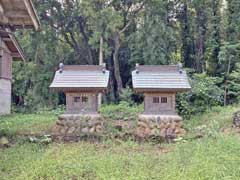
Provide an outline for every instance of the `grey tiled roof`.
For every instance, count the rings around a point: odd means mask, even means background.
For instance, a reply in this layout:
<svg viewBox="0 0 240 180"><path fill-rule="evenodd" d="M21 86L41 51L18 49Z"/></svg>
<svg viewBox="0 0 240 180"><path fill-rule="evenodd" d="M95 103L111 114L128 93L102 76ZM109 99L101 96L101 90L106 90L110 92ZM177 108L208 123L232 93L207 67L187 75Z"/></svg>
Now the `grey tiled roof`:
<svg viewBox="0 0 240 180"><path fill-rule="evenodd" d="M180 67L176 65L167 65L153 66L149 66L139 65L141 66L136 66L136 70L132 72L132 74L133 88L140 91L152 91L150 90L159 91L185 91L191 89L190 84L189 84L186 72L178 68Z"/></svg>
<svg viewBox="0 0 240 180"><path fill-rule="evenodd" d="M60 70L56 71L54 79L50 87L51 88L60 89L58 90L65 89L70 89L68 90L75 89L107 89L109 81L109 71L106 70L103 66L85 65L64 65L63 70L61 73Z"/></svg>

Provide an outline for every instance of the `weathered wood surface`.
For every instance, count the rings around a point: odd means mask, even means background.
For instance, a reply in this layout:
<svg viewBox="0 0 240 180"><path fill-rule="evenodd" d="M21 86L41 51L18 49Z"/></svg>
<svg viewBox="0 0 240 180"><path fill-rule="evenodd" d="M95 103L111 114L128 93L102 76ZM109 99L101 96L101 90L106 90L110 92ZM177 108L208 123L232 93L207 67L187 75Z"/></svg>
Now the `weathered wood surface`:
<svg viewBox="0 0 240 180"><path fill-rule="evenodd" d="M66 114L97 114L98 112L98 106L97 97L97 93L89 93L79 92L77 93L66 93ZM82 102L82 98L85 97L87 98L87 102ZM80 102L74 102L74 98L80 98L79 101Z"/></svg>
<svg viewBox="0 0 240 180"><path fill-rule="evenodd" d="M39 30L40 26L40 22L31 0L0 0L0 26L4 27L8 27L27 28L35 28L35 30Z"/></svg>
<svg viewBox="0 0 240 180"><path fill-rule="evenodd" d="M144 96L144 114L149 115L149 114L158 115L176 115L175 104L175 93L145 93ZM167 98L167 103L162 103L161 100L162 97ZM153 98L159 98L159 102L157 103L155 103L153 102Z"/></svg>
<svg viewBox="0 0 240 180"><path fill-rule="evenodd" d="M1 51L2 57L0 57L0 78L5 78L3 79L11 80L12 76L12 58L11 53L5 45L4 43L2 44L3 46Z"/></svg>

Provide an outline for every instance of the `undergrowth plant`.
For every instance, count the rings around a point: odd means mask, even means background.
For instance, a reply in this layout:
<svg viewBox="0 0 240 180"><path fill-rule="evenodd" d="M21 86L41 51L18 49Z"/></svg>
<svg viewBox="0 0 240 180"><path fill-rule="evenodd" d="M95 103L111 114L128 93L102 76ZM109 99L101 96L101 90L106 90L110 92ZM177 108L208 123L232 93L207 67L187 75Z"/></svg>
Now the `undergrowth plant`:
<svg viewBox="0 0 240 180"><path fill-rule="evenodd" d="M118 104L103 105L100 110L100 112L104 118L114 120L136 120L138 113L142 112L143 110L143 106L141 105L134 105L136 104L130 105L128 102L122 101Z"/></svg>

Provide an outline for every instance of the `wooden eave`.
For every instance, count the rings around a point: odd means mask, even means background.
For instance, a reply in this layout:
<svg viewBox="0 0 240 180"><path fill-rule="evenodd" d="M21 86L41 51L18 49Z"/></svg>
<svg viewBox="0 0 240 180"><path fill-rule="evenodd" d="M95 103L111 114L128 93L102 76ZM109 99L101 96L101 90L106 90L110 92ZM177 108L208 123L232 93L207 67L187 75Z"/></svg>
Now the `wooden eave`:
<svg viewBox="0 0 240 180"><path fill-rule="evenodd" d="M82 93L80 92L85 93L87 92L92 93L100 93L100 92L104 93L108 91L108 88L98 88L94 87L84 88L68 87L59 87L57 88L53 88L52 87L53 91L59 92L63 92L68 93L66 92L70 93L68 92L75 93Z"/></svg>
<svg viewBox="0 0 240 180"><path fill-rule="evenodd" d="M11 53L11 57L12 56L14 60L25 60L24 54L23 51L16 38L11 32L7 32L7 31L0 30L0 36L2 40L6 45L8 49Z"/></svg>
<svg viewBox="0 0 240 180"><path fill-rule="evenodd" d="M134 88L134 91L137 93L170 93L185 92L191 90L191 88L176 88L178 89L172 88L160 88L162 89L158 88Z"/></svg>
<svg viewBox="0 0 240 180"><path fill-rule="evenodd" d="M40 28L40 22L38 16L31 0L0 0L0 26L4 27L5 28L34 28L35 30L39 30Z"/></svg>

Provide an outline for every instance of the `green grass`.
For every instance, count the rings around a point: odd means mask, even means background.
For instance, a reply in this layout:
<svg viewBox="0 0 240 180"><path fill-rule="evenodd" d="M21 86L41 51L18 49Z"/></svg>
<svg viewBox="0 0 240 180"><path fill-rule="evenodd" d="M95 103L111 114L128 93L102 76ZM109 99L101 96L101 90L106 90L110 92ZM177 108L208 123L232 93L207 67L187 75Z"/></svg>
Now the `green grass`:
<svg viewBox="0 0 240 180"><path fill-rule="evenodd" d="M228 179L239 179L240 175L240 158L239 154L240 148L240 142L238 137L219 137L216 139L204 139L161 147L148 144L139 145L135 143L129 142L118 145L112 143L92 144L84 142L69 144L52 144L48 146L42 146L34 144L18 144L14 147L0 151L0 175L1 179L5 180L17 179L22 180L55 179L53 180L68 179L120 179L124 180L129 179L143 180L148 179L156 179L169 180L174 179L184 180L207 179L211 180ZM170 152L165 153L163 149Z"/></svg>
<svg viewBox="0 0 240 180"><path fill-rule="evenodd" d="M57 116L52 114L46 114L14 114L6 116L0 116L0 135L3 134L5 134L9 136L14 135L17 133L40 133L40 132L48 130L48 128L52 125L53 125L57 118Z"/></svg>
<svg viewBox="0 0 240 180"><path fill-rule="evenodd" d="M240 105L233 105L235 106L219 107L214 107L203 114L201 114L191 117L191 119L187 120L184 121L184 126L188 131L188 135L190 136L198 134L199 132L203 135L211 135L215 136L225 128L230 128L232 125L232 117L233 113L240 109Z"/></svg>
<svg viewBox="0 0 240 180"><path fill-rule="evenodd" d="M220 126L222 127L227 126L232 123L232 115L235 111L240 110L240 105L236 105L232 106L220 107L221 106L214 107L203 114L201 114L191 117L191 119L189 120L185 120L187 121L186 124L192 127L196 127L196 126L205 124L208 125L212 123L213 121L217 121L219 125Z"/></svg>
<svg viewBox="0 0 240 180"><path fill-rule="evenodd" d="M93 143L83 142L66 144L56 143L48 145L33 144L22 140L17 140L17 143L6 149L0 149L0 179L3 180L35 180L44 179L55 180L70 179L74 180L78 179L121 180L143 180L147 179L166 180L218 180L222 179L231 180L240 179L240 158L239 154L240 150L240 135L226 135L221 133L222 128L231 126L231 114L240 108L236 106L230 106L225 108L221 107L216 107L202 115L193 116L191 120L184 121L185 127L189 130L188 134L194 134L200 127L205 130L204 138L198 139L191 139L174 144L164 144L154 145L146 143L144 144L138 144L135 142L119 142L105 141L101 143ZM43 131L53 123L56 117L48 114L24 115L15 114L10 116L3 117L0 121L0 127L5 131L13 132L32 131ZM7 120L9 124L5 124ZM210 135L214 132L214 136Z"/></svg>
<svg viewBox="0 0 240 180"><path fill-rule="evenodd" d="M100 110L100 111L102 115L105 119L116 120L136 120L137 116L137 114L143 112L143 106L141 105L129 105L129 103L124 101L123 101L118 104L103 105Z"/></svg>

